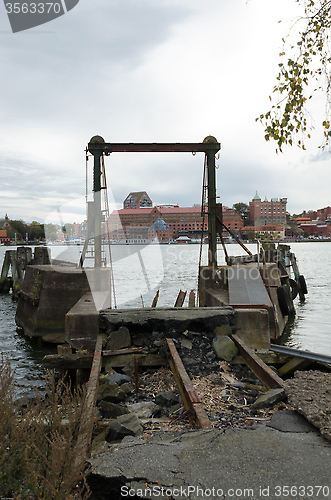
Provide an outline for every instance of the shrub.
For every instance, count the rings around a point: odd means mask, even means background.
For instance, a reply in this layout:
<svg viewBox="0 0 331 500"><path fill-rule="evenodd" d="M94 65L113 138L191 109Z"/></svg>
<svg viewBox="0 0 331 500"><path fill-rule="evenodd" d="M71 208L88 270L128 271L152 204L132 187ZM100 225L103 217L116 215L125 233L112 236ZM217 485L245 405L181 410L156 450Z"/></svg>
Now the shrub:
<svg viewBox="0 0 331 500"><path fill-rule="evenodd" d="M35 389L35 398L28 400L24 409L19 408L15 400L14 375L8 358L1 352L0 361L0 497L10 497L19 500L50 500L87 499L90 495L85 481L84 464L82 460L78 460L79 452L76 447L86 393L86 388L73 390L64 378L56 380L54 372L45 372L45 396Z"/></svg>

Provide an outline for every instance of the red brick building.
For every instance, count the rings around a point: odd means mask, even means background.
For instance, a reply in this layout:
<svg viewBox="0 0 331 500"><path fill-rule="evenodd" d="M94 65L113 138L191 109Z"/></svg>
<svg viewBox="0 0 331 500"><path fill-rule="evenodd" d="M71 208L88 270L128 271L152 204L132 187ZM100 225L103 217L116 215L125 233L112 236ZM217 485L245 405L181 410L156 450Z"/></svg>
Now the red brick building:
<svg viewBox="0 0 331 500"><path fill-rule="evenodd" d="M311 222L312 223L307 223L301 224L300 228L306 233L310 236L322 238L331 238L331 224Z"/></svg>
<svg viewBox="0 0 331 500"><path fill-rule="evenodd" d="M169 238L177 236L179 234L187 233L193 236L197 237L201 236L201 232L208 233L208 224L207 209L205 209L206 213L204 220L201 213L201 207L197 206L193 207L165 206L156 206L154 207L124 208L119 210L113 211L109 218L109 229L113 234L113 238L118 238L125 233L129 233L129 227L141 228L146 227L151 228L155 222L161 219L168 228L163 227L163 231L168 231L161 236L164 240L169 233ZM244 226L241 216L233 209L224 206L222 210L224 224L235 232L239 232ZM124 206L128 200L128 196L124 201ZM135 194L131 192L129 196Z"/></svg>
<svg viewBox="0 0 331 500"><path fill-rule="evenodd" d="M153 204L152 201L148 195L145 191L141 192L131 192L126 198L123 203L123 208L126 209L135 208L152 207Z"/></svg>
<svg viewBox="0 0 331 500"><path fill-rule="evenodd" d="M256 192L256 194L252 200L249 204L249 218L253 223L254 226L260 227L266 225L277 225L282 226L286 224L286 210L287 198L272 198L269 202L266 197L263 202Z"/></svg>
<svg viewBox="0 0 331 500"><path fill-rule="evenodd" d="M1 244L5 244L10 242L10 240L7 236L7 231L5 229L1 229L0 232L0 242Z"/></svg>

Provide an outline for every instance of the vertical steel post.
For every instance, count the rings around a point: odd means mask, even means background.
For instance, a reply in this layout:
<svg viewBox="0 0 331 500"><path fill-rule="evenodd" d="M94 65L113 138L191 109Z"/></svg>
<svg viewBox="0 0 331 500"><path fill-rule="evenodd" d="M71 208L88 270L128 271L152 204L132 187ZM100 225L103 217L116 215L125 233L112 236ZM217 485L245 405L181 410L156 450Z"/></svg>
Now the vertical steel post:
<svg viewBox="0 0 331 500"><path fill-rule="evenodd" d="M94 180L93 184L94 198L94 230L95 252L95 258L94 260L95 268L101 267L101 184L100 180L101 170L100 168L101 164L101 157L102 153L100 150L96 150L94 154Z"/></svg>
<svg viewBox="0 0 331 500"><path fill-rule="evenodd" d="M208 266L215 267L217 266L217 244L216 221L216 186L215 163L215 155L217 151L211 150L206 153L207 157L208 186L208 235L209 245L208 262Z"/></svg>
<svg viewBox="0 0 331 500"><path fill-rule="evenodd" d="M94 157L93 184L94 202L94 225L93 223L94 229L94 268L101 268L101 159L103 152L103 145L105 141L102 137L98 136L94 136L89 143L100 144L100 148L93 149L91 152Z"/></svg>

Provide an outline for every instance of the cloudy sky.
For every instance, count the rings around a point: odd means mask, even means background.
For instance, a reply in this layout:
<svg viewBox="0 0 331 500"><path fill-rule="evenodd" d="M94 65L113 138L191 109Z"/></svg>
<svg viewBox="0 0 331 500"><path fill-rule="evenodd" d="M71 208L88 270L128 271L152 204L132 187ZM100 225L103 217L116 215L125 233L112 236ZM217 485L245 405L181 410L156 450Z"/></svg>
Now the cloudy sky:
<svg viewBox="0 0 331 500"><path fill-rule="evenodd" d="M276 155L274 143L265 143L263 127L254 119L269 108L269 96L276 80L282 36L286 35L290 22L301 11L295 0L84 0L80 0L76 7L61 17L44 25L18 33L12 34L4 5L0 5L0 113L1 121L0 154L1 181L0 188L0 217L7 213L10 218L43 221L59 209L64 213L76 210L65 210L66 203L75 208L85 199L85 147L93 135L102 135L107 142L200 142L209 134L214 135L222 145L217 172L217 193L223 205L250 201L257 191L261 198L287 197L290 213L330 205L330 154L319 152L320 135L318 125L306 153L295 147L285 149L284 154ZM107 182L110 194L119 206L130 191L146 190L155 204L168 203L188 206L201 201L203 156L187 154L131 154L112 154L106 161ZM323 99L315 99L311 109L317 119L321 114ZM78 209L65 222L84 220L84 209Z"/></svg>

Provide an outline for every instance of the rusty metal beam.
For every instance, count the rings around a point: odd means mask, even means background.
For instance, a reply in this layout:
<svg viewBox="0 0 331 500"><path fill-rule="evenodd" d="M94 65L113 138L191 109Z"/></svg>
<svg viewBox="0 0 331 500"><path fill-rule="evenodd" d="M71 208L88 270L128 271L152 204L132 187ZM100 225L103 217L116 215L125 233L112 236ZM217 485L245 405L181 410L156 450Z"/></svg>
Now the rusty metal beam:
<svg viewBox="0 0 331 500"><path fill-rule="evenodd" d="M117 152L190 152L194 153L198 152L202 152L206 153L212 151L217 152L221 148L220 143L209 142L201 143L90 143L88 145L88 149L92 154L96 150L102 151L106 154Z"/></svg>
<svg viewBox="0 0 331 500"><path fill-rule="evenodd" d="M186 293L188 292L180 290L178 294L177 299L176 299L174 307L182 307L186 296Z"/></svg>
<svg viewBox="0 0 331 500"><path fill-rule="evenodd" d="M267 365L255 354L253 350L248 347L237 335L233 334L232 337L239 351L240 356L243 358L246 364L251 370L267 388L271 389L276 388L285 388L285 382Z"/></svg>
<svg viewBox="0 0 331 500"><path fill-rule="evenodd" d="M195 307L196 298L194 290L191 290L191 291L189 295L189 307Z"/></svg>
<svg viewBox="0 0 331 500"><path fill-rule="evenodd" d="M169 364L177 384L186 409L188 412L191 423L196 425L201 428L211 428L210 422L199 397L193 386L192 382L187 373L180 357L172 339L166 339L170 351Z"/></svg>
<svg viewBox="0 0 331 500"><path fill-rule="evenodd" d="M103 337L102 335L98 335L96 343L95 351L91 370L89 380L87 386L87 392L83 410L81 416L79 432L75 448L75 455L76 455L74 467L77 468L81 468L87 455L88 449L91 442L92 432L94 420L94 409L95 405L99 378L102 362L102 345Z"/></svg>

